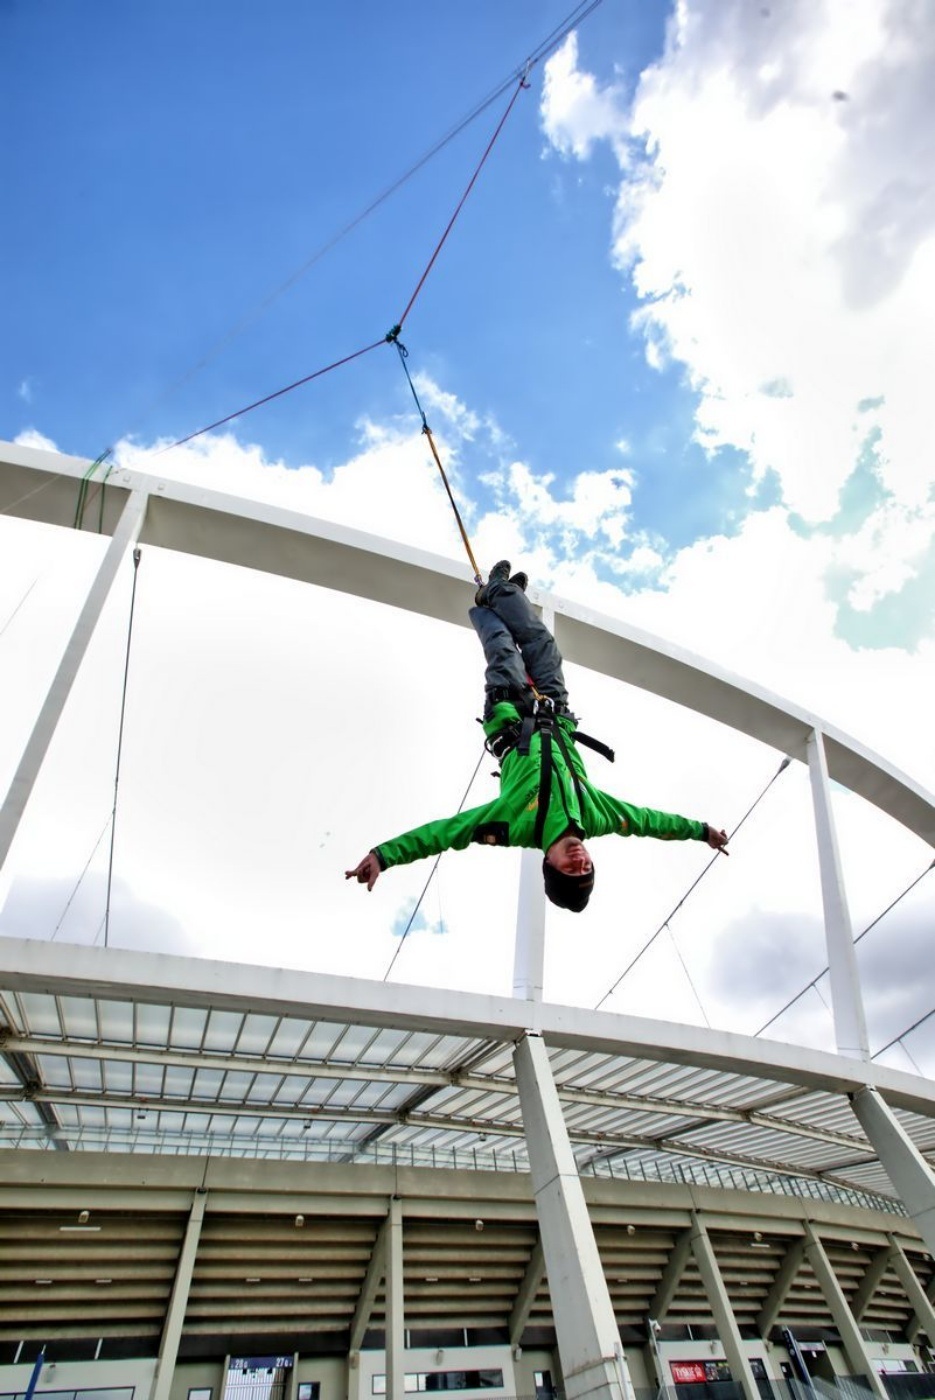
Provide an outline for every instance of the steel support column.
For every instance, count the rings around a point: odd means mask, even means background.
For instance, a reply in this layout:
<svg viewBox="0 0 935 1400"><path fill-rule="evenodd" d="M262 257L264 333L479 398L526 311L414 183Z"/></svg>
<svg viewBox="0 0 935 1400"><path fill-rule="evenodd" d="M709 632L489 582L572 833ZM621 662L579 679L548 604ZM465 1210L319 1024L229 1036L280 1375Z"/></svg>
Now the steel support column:
<svg viewBox="0 0 935 1400"><path fill-rule="evenodd" d="M813 728L807 744L808 759L817 837L833 1015L837 1048L840 1054L864 1060L869 1060L869 1047L851 924L833 818L829 777L823 736L819 730Z"/></svg>
<svg viewBox="0 0 935 1400"><path fill-rule="evenodd" d="M878 1156L909 1215L922 1237L930 1254L935 1258L935 1175L876 1088L866 1086L851 1095L851 1105L862 1127Z"/></svg>
<svg viewBox="0 0 935 1400"><path fill-rule="evenodd" d="M178 1261L158 1355L150 1400L168 1400L172 1384L192 1278L208 1195L207 1190L199 1189L194 1196Z"/></svg>
<svg viewBox="0 0 935 1400"><path fill-rule="evenodd" d="M513 980L513 996L533 1001L541 1001L543 997L545 898L541 864L541 853L531 850L523 850L521 858Z"/></svg>
<svg viewBox="0 0 935 1400"><path fill-rule="evenodd" d="M385 1284L386 1309L385 1328L386 1356L386 1400L405 1400L405 1340L402 1201L396 1196L390 1200L387 1240Z"/></svg>
<svg viewBox="0 0 935 1400"><path fill-rule="evenodd" d="M806 1220L806 1256L829 1308L836 1328L839 1332L848 1363L853 1373L865 1375L869 1385L879 1400L888 1400L888 1393L874 1367L857 1324L822 1243L811 1222Z"/></svg>
<svg viewBox="0 0 935 1400"><path fill-rule="evenodd" d="M691 1211L691 1250L701 1276L716 1325L734 1381L740 1385L747 1400L760 1400L759 1390L744 1348L736 1320L705 1225L697 1211Z"/></svg>
<svg viewBox="0 0 935 1400"><path fill-rule="evenodd" d="M88 645L119 569L126 555L135 544L144 521L148 497L145 493L136 491L130 495L89 590L86 599L39 713L0 811L0 870L4 865Z"/></svg>
<svg viewBox="0 0 935 1400"><path fill-rule="evenodd" d="M518 1041L514 1053L514 1062L559 1350L568 1400L580 1400L586 1396L601 1400L633 1400L633 1392L606 1281L544 1043L540 1035L528 1032Z"/></svg>

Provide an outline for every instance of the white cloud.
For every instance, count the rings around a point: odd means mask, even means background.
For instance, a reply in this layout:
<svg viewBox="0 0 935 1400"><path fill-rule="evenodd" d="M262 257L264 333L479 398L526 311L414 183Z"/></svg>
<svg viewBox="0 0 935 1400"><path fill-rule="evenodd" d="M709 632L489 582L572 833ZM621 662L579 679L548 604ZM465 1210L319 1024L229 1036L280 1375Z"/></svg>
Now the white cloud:
<svg viewBox="0 0 935 1400"><path fill-rule="evenodd" d="M24 402L30 405L33 401L33 392L31 380L27 377L21 380L17 388L17 396Z"/></svg>
<svg viewBox="0 0 935 1400"><path fill-rule="evenodd" d="M615 87L601 90L595 80L577 67L577 38L573 31L559 50L546 65L543 89L543 127L551 143L563 154L585 159L598 139L610 139L621 160L626 158L627 121L621 107L622 89Z"/></svg>
<svg viewBox="0 0 935 1400"><path fill-rule="evenodd" d="M915 574L923 545L933 537L927 502L935 479L924 368L935 358L935 190L926 172L935 164L935 93L929 80L935 55L935 32L922 8L899 0L829 0L758 7L731 0L715 6L681 0L661 59L643 73L629 106L618 86L603 88L578 68L573 44L549 62L555 71L543 94L543 126L558 151L585 158L596 140L607 139L620 157L622 126L629 135L617 203L614 256L644 302L636 320L650 365L680 364L697 397L696 437L710 452L727 445L747 452L757 480L774 471L788 506L811 522L831 519L864 447L869 422L860 404L876 399L877 467L881 488L893 496L880 518L867 525L866 540L885 536L890 549L905 538L906 552L882 570L869 552L863 562L875 576L852 594L858 606L893 592ZM590 94L576 106L566 95Z"/></svg>
<svg viewBox="0 0 935 1400"><path fill-rule="evenodd" d="M57 451L56 445L52 440L35 429L31 428L19 433L13 441L18 445L42 450Z"/></svg>

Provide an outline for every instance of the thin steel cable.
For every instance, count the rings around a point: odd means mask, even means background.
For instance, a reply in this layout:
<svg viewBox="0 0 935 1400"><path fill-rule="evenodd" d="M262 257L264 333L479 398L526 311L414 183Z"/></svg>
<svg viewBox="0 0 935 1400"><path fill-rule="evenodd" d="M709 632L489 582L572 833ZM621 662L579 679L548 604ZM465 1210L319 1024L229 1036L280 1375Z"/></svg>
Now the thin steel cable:
<svg viewBox="0 0 935 1400"><path fill-rule="evenodd" d="M237 410L169 444L155 455L160 456L183 445L296 389L327 373L356 359L385 343L383 338L351 353Z"/></svg>
<svg viewBox="0 0 935 1400"><path fill-rule="evenodd" d="M935 866L935 858L931 863L879 914L863 930L854 940L854 947L908 894ZM755 1032L756 1037L760 1035L818 983L830 970L827 964L817 975Z"/></svg>
<svg viewBox="0 0 935 1400"><path fill-rule="evenodd" d="M108 947L117 808L128 683L138 572L142 551L136 547L133 552L133 577L125 657L114 781L114 800L111 818L111 834L109 852L104 921L104 947Z"/></svg>
<svg viewBox="0 0 935 1400"><path fill-rule="evenodd" d="M902 1040L897 1043L899 1043L900 1048L909 1060L911 1064L919 1075L925 1077L924 1073L916 1060Z"/></svg>
<svg viewBox="0 0 935 1400"><path fill-rule="evenodd" d="M427 892L437 869L443 852L441 852L435 859L419 897L382 979L385 983L393 968ZM458 807L456 815L462 811L478 774L482 763L487 755L487 750L483 749L467 786Z"/></svg>
<svg viewBox="0 0 935 1400"><path fill-rule="evenodd" d="M875 1059L896 1044L902 1042L902 1040L935 1015L935 1008L932 1008L891 1040L881 1047L871 1055L871 1059Z"/></svg>
<svg viewBox="0 0 935 1400"><path fill-rule="evenodd" d="M711 1024L697 988L688 968L687 964L678 944L672 929L667 926L671 942L702 1015L706 1025L710 1030Z"/></svg>
<svg viewBox="0 0 935 1400"><path fill-rule="evenodd" d="M0 638L4 635L11 624L27 600L29 596L39 581L41 575L37 575L27 589L23 596L13 610L9 615L0 630Z"/></svg>
<svg viewBox="0 0 935 1400"><path fill-rule="evenodd" d="M99 835L64 907L61 915L49 940L50 942L54 941L67 915L71 905L111 822L112 816L108 815Z"/></svg>
<svg viewBox="0 0 935 1400"><path fill-rule="evenodd" d="M508 75L437 140L401 175L396 178L335 233L328 237L303 263L238 321L189 369L176 379L141 412L121 436L125 437L139 429L153 413L193 379L243 333L257 323L276 301L299 282L310 270L438 155L505 93L513 82L526 77L531 69L550 55L571 32L598 8L603 0L582 0L533 50L524 62L513 66Z"/></svg>
<svg viewBox="0 0 935 1400"><path fill-rule="evenodd" d="M512 96L472 175L470 180L420 278L397 324L402 327L437 259L501 132L521 91L529 86L524 74L519 80Z"/></svg>
<svg viewBox="0 0 935 1400"><path fill-rule="evenodd" d="M480 159L469 182L421 276L398 323L383 341L375 342L339 359L288 385L193 432L161 449L159 455L179 447L300 387L325 374L358 358L386 342L395 342L399 349L398 336L402 324L415 302L438 256L500 133L520 91L529 85L523 76L519 81L517 88ZM478 572L450 490L449 494L476 576ZM444 480L444 474L423 414L423 425ZM83 498L79 507L83 510ZM406 352L400 350L401 357Z"/></svg>
<svg viewBox="0 0 935 1400"><path fill-rule="evenodd" d="M596 1004L594 1009L599 1009L614 993L630 972L666 928L674 916L682 907L697 886L721 855L721 851L716 851L685 893L647 941L643 945L614 983ZM781 774L789 765L791 760L786 756L772 777L731 832L728 839L732 840Z"/></svg>

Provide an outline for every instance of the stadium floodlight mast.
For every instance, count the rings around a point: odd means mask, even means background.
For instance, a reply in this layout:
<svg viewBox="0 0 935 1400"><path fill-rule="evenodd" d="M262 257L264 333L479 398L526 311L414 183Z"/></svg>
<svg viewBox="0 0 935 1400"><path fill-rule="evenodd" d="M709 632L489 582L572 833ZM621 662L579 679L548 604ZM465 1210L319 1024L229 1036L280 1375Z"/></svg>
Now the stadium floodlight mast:
<svg viewBox="0 0 935 1400"><path fill-rule="evenodd" d="M855 1113L933 1256L935 1252L935 1177L878 1089L870 1056L849 912L831 805L830 784L835 781L859 795L930 844L935 846L935 799L909 777L811 713L647 633L551 595L530 590L531 601L542 609L567 660L644 689L735 729L808 766L814 808L837 1050L844 1061L862 1064L851 1099ZM291 511L120 468L112 472L94 506L95 528L110 539L33 726L0 812L0 870L4 865L89 642L117 573L137 545L154 545L303 581L466 627L464 570L447 559ZM33 448L0 443L0 509L2 513L71 528L90 463ZM567 1163L571 1155L540 1035L533 1032L518 1041L515 1063L531 1157ZM544 903L535 852L523 852L514 963L514 996L525 1003L543 1002ZM600 1356L605 1378L620 1377L610 1333L613 1315L599 1320L592 1356ZM589 1263L584 1253L585 1289L599 1269L596 1251ZM542 1221L547 1266L551 1246L546 1218ZM626 1378L605 1381L626 1394Z"/></svg>

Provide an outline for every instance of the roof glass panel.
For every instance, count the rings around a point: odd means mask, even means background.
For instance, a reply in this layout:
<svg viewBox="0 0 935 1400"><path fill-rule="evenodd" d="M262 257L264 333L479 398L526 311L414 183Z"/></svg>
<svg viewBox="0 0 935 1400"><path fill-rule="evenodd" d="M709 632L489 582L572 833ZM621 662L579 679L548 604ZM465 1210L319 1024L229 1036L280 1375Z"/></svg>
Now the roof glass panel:
<svg viewBox="0 0 935 1400"><path fill-rule="evenodd" d="M307 1020L286 1017L281 1019L272 1038L267 1052L270 1057L292 1058L297 1054L309 1032L310 1024Z"/></svg>
<svg viewBox="0 0 935 1400"><path fill-rule="evenodd" d="M48 995L28 992L24 992L17 997L23 1029L28 1033L57 1036L62 1032L54 998ZM75 1033L82 1033L86 1036L94 1036L96 1032L92 1003L86 1000L77 1001L69 997L67 1001L80 1008L83 1014L84 1031ZM82 1018L76 1017L80 1024Z"/></svg>
<svg viewBox="0 0 935 1400"><path fill-rule="evenodd" d="M276 1032L277 1026L280 1018L269 1014L249 1013L245 1019L234 1047L236 1053L261 1055L265 1053Z"/></svg>
<svg viewBox="0 0 935 1400"><path fill-rule="evenodd" d="M97 1002L98 1018L101 1036L104 1040L123 1044L132 1043L134 1036L133 1002L101 999Z"/></svg>
<svg viewBox="0 0 935 1400"><path fill-rule="evenodd" d="M228 1053L232 1052L246 1018L242 1013L213 1008L210 1012L204 1038L204 1049L209 1052L216 1051Z"/></svg>
<svg viewBox="0 0 935 1400"><path fill-rule="evenodd" d="M183 1007L177 1006L172 1008L169 1044L171 1048L190 1050L197 1050L201 1047L208 1015L207 1009L196 1007Z"/></svg>
<svg viewBox="0 0 935 1400"><path fill-rule="evenodd" d="M171 1008L166 1005L152 1005L140 1002L137 1006L136 1025L137 1043L157 1047L165 1046L168 1041L171 1013Z"/></svg>
<svg viewBox="0 0 935 1400"><path fill-rule="evenodd" d="M166 1097L174 1098L190 1096L196 1072L190 1069L175 1067L170 1067L165 1070L163 1091Z"/></svg>

